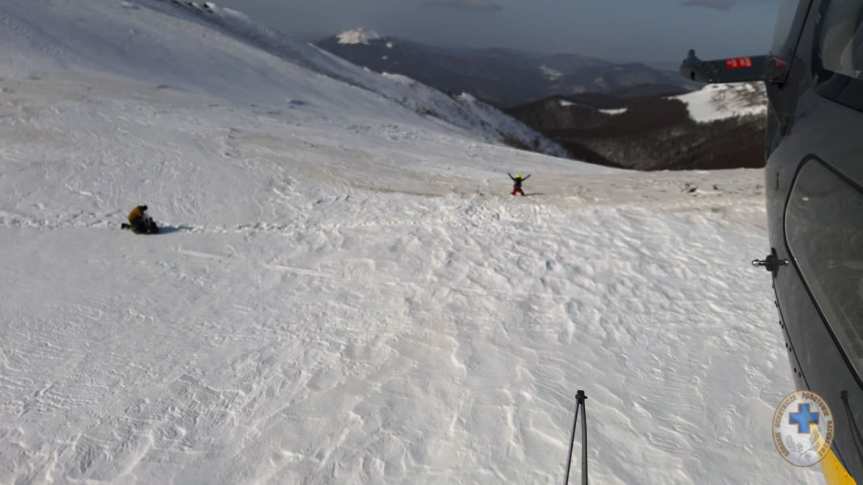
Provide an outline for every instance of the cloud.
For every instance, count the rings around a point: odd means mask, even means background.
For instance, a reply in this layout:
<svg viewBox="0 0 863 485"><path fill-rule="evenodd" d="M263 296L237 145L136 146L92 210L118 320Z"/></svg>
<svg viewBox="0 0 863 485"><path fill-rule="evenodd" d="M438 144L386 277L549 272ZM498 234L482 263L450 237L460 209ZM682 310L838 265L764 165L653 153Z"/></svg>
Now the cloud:
<svg viewBox="0 0 863 485"><path fill-rule="evenodd" d="M490 0L430 0L423 3L424 7L442 8L472 12L494 13L503 9L502 6Z"/></svg>
<svg viewBox="0 0 863 485"><path fill-rule="evenodd" d="M701 7L724 11L728 11L737 4L737 0L686 0L683 4L684 6L693 7Z"/></svg>

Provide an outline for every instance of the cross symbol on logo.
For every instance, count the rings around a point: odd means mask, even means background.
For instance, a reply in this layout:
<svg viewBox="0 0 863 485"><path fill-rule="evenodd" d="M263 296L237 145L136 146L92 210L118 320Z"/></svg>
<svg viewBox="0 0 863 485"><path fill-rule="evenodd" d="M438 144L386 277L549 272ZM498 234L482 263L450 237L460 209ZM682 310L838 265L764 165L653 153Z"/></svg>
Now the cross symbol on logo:
<svg viewBox="0 0 863 485"><path fill-rule="evenodd" d="M813 424L817 425L819 421L819 413L810 411L810 404L806 403L807 404L799 404L798 408L798 412L789 414L789 424L798 424L798 432L802 434L810 434L810 425Z"/></svg>

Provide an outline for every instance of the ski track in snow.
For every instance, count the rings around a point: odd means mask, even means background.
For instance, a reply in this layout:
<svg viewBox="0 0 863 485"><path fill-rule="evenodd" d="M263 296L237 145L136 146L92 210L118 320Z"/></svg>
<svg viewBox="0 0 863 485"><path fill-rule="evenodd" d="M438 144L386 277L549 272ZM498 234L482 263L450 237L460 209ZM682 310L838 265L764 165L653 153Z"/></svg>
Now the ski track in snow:
<svg viewBox="0 0 863 485"><path fill-rule="evenodd" d="M452 128L433 129L384 98L368 97L338 110L260 108L235 96L172 87L118 73L58 69L31 52L65 52L29 39L0 61L0 295L0 483L286 483L319 484L342 483L559 483L563 473L576 388L588 391L592 482L605 484L822 483L814 472L789 467L773 450L770 429L773 408L793 386L767 276L750 268L749 261L767 250L761 174L757 171L638 174L590 166L486 144ZM356 90L291 67L278 74L298 78L312 104L354 96ZM166 235L140 237L118 229L127 209L143 201L167 228ZM509 198L506 170L533 172L526 198ZM0 23L20 28L2 8ZM0 40L19 38L5 29ZM267 94L268 80L254 98Z"/></svg>

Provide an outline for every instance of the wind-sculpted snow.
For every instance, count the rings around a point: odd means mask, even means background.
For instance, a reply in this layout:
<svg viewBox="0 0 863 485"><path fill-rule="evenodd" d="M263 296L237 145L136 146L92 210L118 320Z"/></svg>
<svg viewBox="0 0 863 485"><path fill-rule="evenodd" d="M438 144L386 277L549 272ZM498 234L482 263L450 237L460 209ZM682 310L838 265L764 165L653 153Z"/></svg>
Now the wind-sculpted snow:
<svg viewBox="0 0 863 485"><path fill-rule="evenodd" d="M0 483L153 484L559 483L563 470L575 390L587 390L594 484L819 483L814 472L790 467L774 452L769 432L773 408L793 386L766 274L750 269L748 261L766 250L761 172L639 174L596 167L483 143L447 126L410 113L374 94L288 66L271 57L206 56L234 67L203 89L175 74L140 68L120 51L112 61L94 56L88 69L63 70L44 41L0 30L0 37L24 56L0 54L0 275ZM166 233L145 238L118 229L128 209L146 202ZM525 198L510 198L506 170L532 173ZM16 2L3 2L0 12L21 33L29 12ZM85 14L96 2L31 2L36 14L60 6ZM185 47L206 32L208 43L234 42L182 22ZM273 89L243 94L240 85L266 86L275 71L284 76ZM107 2L117 16L146 12ZM70 41L62 54L88 55ZM62 27L46 13L45 32ZM246 96L276 101L240 103Z"/></svg>

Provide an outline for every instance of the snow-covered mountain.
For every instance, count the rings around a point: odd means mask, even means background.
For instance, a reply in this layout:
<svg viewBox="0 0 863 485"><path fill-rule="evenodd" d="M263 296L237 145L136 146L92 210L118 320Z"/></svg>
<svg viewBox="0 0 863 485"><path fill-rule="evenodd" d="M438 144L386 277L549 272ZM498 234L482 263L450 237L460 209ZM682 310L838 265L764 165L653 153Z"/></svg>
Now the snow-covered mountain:
<svg viewBox="0 0 863 485"><path fill-rule="evenodd" d="M254 29L238 30L249 19L211 4L94 0L5 0L0 3L0 341L0 483L221 484L411 484L558 483L563 473L575 389L587 390L592 481L605 484L820 483L813 471L791 468L773 450L770 433L773 408L793 386L767 278L747 263L766 248L760 172L645 174L603 168L500 146L482 123L462 124L474 111L429 116L414 109L433 94L409 80L365 72L310 47L286 45ZM144 202L166 231L158 236L136 236L118 228L129 208ZM510 198L507 170L531 172L526 198ZM476 103L467 95L453 103Z"/></svg>
<svg viewBox="0 0 863 485"><path fill-rule="evenodd" d="M321 48L352 62L378 72L389 72L405 75L446 92L468 92L497 106L511 107L555 95L569 95L591 92L637 95L679 93L687 92L688 84L674 71L667 71L636 63L614 63L585 56L570 54L547 55L504 49L462 49L437 47L394 37L384 36L365 28L358 28L316 42Z"/></svg>
<svg viewBox="0 0 863 485"><path fill-rule="evenodd" d="M373 41L381 39L381 35L374 31L364 28L357 28L359 29L349 30L337 35L337 41L343 45L368 45Z"/></svg>
<svg viewBox="0 0 863 485"><path fill-rule="evenodd" d="M740 83L736 84L716 84L706 85L702 89L682 95L669 98L681 101L687 105L691 119L699 123L707 123L734 118L759 117L766 117L767 109L767 100L766 91L763 83Z"/></svg>
<svg viewBox="0 0 863 485"><path fill-rule="evenodd" d="M767 100L763 84L744 83L735 85L708 85L696 91L678 96L647 96L628 98L597 94L550 98L511 109L509 113L566 147L575 158L611 166L644 170L758 168L764 165Z"/></svg>

